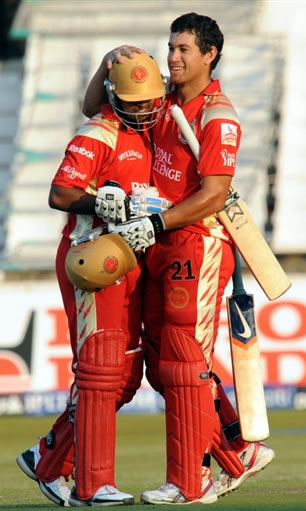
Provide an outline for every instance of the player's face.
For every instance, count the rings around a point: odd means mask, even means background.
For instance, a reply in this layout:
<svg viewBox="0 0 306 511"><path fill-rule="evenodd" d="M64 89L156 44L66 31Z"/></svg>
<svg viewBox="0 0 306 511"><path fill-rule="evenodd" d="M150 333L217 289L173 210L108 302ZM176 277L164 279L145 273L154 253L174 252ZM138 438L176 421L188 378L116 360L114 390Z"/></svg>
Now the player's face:
<svg viewBox="0 0 306 511"><path fill-rule="evenodd" d="M121 101L122 109L128 114L132 114L127 116L132 120L136 118L139 123L146 121L152 114L154 103L154 99L149 99L151 100L133 102Z"/></svg>
<svg viewBox="0 0 306 511"><path fill-rule="evenodd" d="M209 67L207 67L207 54L202 54L197 44L196 43L194 34L186 32L180 33L171 33L168 45L169 49L168 54L168 66L170 73L171 83L178 85L184 85L188 83L192 84L196 80L203 76L203 72L209 72Z"/></svg>

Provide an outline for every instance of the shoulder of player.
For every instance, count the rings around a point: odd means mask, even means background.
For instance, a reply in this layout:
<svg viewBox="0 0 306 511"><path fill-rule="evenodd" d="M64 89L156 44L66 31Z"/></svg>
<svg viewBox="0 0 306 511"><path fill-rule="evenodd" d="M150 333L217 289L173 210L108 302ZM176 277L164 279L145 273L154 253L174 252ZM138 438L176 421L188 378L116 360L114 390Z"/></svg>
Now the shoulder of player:
<svg viewBox="0 0 306 511"><path fill-rule="evenodd" d="M102 112L100 112L91 118L84 124L80 127L76 133L76 136L84 136L91 139L96 140L105 144L109 146L113 149L115 149L119 133L120 122L108 115Z"/></svg>
<svg viewBox="0 0 306 511"><path fill-rule="evenodd" d="M209 121L221 119L235 122L240 125L239 118L231 102L223 92L219 91L209 95L204 95L205 101L205 105L202 112L201 121L201 127L203 128Z"/></svg>

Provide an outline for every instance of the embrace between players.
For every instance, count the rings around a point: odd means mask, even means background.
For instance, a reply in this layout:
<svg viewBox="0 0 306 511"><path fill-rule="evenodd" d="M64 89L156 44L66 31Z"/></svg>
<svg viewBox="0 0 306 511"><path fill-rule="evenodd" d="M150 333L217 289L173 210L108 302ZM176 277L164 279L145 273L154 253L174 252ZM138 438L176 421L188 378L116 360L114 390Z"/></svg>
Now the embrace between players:
<svg viewBox="0 0 306 511"><path fill-rule="evenodd" d="M165 484L158 489L144 491L141 496L142 503L159 504L209 504L238 487L249 477L265 467L275 457L272 449L260 442L250 444L241 438L238 418L213 370L213 351L217 335L222 295L234 269L234 245L215 215L223 207L234 172L241 131L235 110L211 74L221 56L223 36L216 22L207 16L189 13L175 19L170 28L168 60L171 91L167 93L157 64L146 52L130 46L121 46L107 54L88 87L84 103L84 114L91 118L79 130L67 146L64 158L52 182L49 200L50 207L69 212L56 258L57 276L68 320L73 357L72 368L75 376L66 410L57 420L50 431L40 442L17 457L18 464L27 475L38 482L43 493L57 504L75 506L103 506L135 503L133 496L117 489L114 475L116 410L133 398L142 380L144 362L148 381L165 399L167 450L167 472ZM123 237L136 255L136 265L116 283L101 290L82 289L74 285L67 276L65 261L72 241L99 227ZM170 106L179 104L200 143L200 159L196 161L170 112ZM219 463L221 471L213 483L210 464L211 456ZM98 262L93 265L91 280L99 282L101 269ZM60 476L75 478L72 490L62 485ZM106 104L104 82L108 96Z"/></svg>

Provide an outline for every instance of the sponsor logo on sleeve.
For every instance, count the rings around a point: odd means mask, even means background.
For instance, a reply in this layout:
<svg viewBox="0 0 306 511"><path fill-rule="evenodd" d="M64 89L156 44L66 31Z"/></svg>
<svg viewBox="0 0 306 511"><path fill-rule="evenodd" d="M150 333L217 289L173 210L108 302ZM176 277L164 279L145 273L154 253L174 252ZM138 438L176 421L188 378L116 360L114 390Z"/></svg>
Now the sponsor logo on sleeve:
<svg viewBox="0 0 306 511"><path fill-rule="evenodd" d="M72 144L68 147L68 151L75 152L85 156L90 159L93 160L95 156L95 153L92 151L87 150L86 148L77 146L73 144Z"/></svg>
<svg viewBox="0 0 306 511"><path fill-rule="evenodd" d="M220 153L223 159L223 162L224 166L235 167L236 161L236 155L233 153L228 152L227 149L223 149Z"/></svg>
<svg viewBox="0 0 306 511"><path fill-rule="evenodd" d="M77 178L78 178L84 181L86 179L87 175L88 174L82 174L75 169L74 167L67 165L64 166L59 169L61 170L68 174L69 179L73 180Z"/></svg>
<svg viewBox="0 0 306 511"><path fill-rule="evenodd" d="M236 146L237 144L237 126L233 124L229 123L222 123L221 126L221 144L223 145L227 145Z"/></svg>

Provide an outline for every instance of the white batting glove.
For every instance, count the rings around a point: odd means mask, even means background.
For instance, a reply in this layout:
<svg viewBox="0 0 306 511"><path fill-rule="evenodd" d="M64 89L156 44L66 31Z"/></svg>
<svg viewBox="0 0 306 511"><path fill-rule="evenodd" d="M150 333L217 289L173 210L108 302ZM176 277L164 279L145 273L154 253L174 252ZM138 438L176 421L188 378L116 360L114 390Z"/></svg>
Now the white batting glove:
<svg viewBox="0 0 306 511"><path fill-rule="evenodd" d="M120 234L134 251L144 250L154 244L156 240L155 235L161 232L165 229L165 225L161 215L159 214L154 214L150 217L146 216L123 223L120 224L108 223L108 232Z"/></svg>
<svg viewBox="0 0 306 511"><path fill-rule="evenodd" d="M118 183L114 181L106 181L105 185L97 190L97 193L95 205L95 211L98 217L102 218L104 222L126 222L130 217L131 208L130 204L130 200L124 191Z"/></svg>
<svg viewBox="0 0 306 511"><path fill-rule="evenodd" d="M165 211L173 206L172 202L164 198L159 197L159 193L156 187L151 186L145 189L137 189L133 191L131 196L132 208L132 216L140 217L143 216L150 215L154 213L161 213Z"/></svg>

